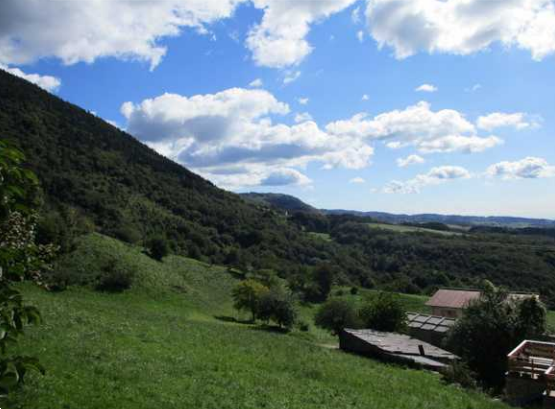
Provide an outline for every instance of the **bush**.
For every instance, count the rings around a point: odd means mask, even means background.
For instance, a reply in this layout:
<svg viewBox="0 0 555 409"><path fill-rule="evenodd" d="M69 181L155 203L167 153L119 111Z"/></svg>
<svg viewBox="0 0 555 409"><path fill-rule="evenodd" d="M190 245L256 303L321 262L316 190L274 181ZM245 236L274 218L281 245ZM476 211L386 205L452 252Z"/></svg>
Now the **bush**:
<svg viewBox="0 0 555 409"><path fill-rule="evenodd" d="M351 295L357 295L359 291L357 287L351 287L350 292Z"/></svg>
<svg viewBox="0 0 555 409"><path fill-rule="evenodd" d="M353 304L349 301L341 299L331 299L322 305L318 310L315 317L315 325L330 331L335 335L339 334L342 329L349 327L357 327L358 323L356 310Z"/></svg>
<svg viewBox="0 0 555 409"><path fill-rule="evenodd" d="M102 274L97 279L97 283L95 287L96 290L100 291L117 293L122 292L130 288L134 280L135 275L133 271L128 269L121 265L115 264L104 269Z"/></svg>
<svg viewBox="0 0 555 409"><path fill-rule="evenodd" d="M466 389L476 389L477 385L476 380L476 374L469 369L465 362L455 361L445 369L442 373L442 380L447 384L455 384L460 386Z"/></svg>
<svg viewBox="0 0 555 409"><path fill-rule="evenodd" d="M396 332L403 330L406 324L406 312L397 294L382 292L368 300L364 306L360 309L359 314L361 322L364 327L379 331Z"/></svg>
<svg viewBox="0 0 555 409"><path fill-rule="evenodd" d="M297 321L297 323L296 325L299 330L303 332L307 332L310 330L310 326L307 322L303 321Z"/></svg>
<svg viewBox="0 0 555 409"><path fill-rule="evenodd" d="M148 250L150 257L158 261L160 261L169 254L169 247L167 241L163 238L157 237L149 240L146 245Z"/></svg>
<svg viewBox="0 0 555 409"><path fill-rule="evenodd" d="M297 317L297 313L294 307L291 297L283 291L276 289L263 293L258 302L258 318L267 322L269 321L273 321L281 327L289 329L294 325Z"/></svg>

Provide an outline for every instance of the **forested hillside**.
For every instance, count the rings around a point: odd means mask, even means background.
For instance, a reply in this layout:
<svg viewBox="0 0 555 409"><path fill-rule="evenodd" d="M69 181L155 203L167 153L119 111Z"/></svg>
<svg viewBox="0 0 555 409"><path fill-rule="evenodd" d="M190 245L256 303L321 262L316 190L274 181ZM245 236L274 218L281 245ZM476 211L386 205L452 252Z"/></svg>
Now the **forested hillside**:
<svg viewBox="0 0 555 409"><path fill-rule="evenodd" d="M408 292L429 292L438 286L473 286L484 277L515 290L539 291L548 301L555 298L555 238L537 233L517 236L510 232L480 231L455 234L402 233L368 227L374 219L347 215L329 215L314 211L292 211L288 216L261 202L246 201L238 195L220 189L181 166L163 157L124 132L80 108L64 101L25 81L0 70L0 137L11 141L25 152L29 165L38 174L44 193L44 204L39 227L39 239L60 244L63 251L69 251L76 236L95 231L134 244L143 245L152 238L161 238L168 243L173 253L212 263L236 267L243 271L270 268L289 280L294 290L302 294L313 293L319 267L326 266L336 284L352 284ZM288 199L287 205L299 205Z"/></svg>

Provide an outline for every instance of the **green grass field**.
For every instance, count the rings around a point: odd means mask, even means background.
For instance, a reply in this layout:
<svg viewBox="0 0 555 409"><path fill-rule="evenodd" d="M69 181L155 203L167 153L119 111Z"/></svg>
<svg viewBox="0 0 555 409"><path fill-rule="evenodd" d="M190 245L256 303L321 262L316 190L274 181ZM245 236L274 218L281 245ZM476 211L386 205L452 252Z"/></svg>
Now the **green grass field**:
<svg viewBox="0 0 555 409"><path fill-rule="evenodd" d="M320 333L311 326L310 331L285 334L255 326L233 322L237 314L232 310L229 292L236 281L223 269L180 257L169 257L160 264L141 254L139 250L98 235L92 235L81 241L73 263L95 269L95 260L110 253L137 269L137 280L133 288L122 294L99 293L83 288L72 288L60 293L49 293L29 284L21 285L25 298L42 309L45 321L41 327L30 329L22 342L21 352L40 355L47 372L46 376L32 375L22 390L12 396L11 408L110 409L194 408L203 409L258 409L397 408L458 408L507 408L481 394L466 392L455 387L443 385L436 374L386 365L318 345L330 335ZM314 310L306 306L302 311L303 319L310 316Z"/></svg>
<svg viewBox="0 0 555 409"><path fill-rule="evenodd" d="M369 223L368 226L373 229L389 230L400 233L429 233L443 235L451 236L456 235L461 235L461 232L451 231L444 231L425 228L412 226L398 225L394 224L376 223Z"/></svg>

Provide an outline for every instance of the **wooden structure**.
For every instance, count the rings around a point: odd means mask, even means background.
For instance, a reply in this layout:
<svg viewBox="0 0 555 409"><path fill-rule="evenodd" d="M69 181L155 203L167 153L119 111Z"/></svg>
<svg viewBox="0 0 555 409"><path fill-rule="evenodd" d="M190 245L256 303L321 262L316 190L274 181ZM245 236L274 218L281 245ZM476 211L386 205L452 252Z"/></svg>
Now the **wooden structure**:
<svg viewBox="0 0 555 409"><path fill-rule="evenodd" d="M545 408L555 408L555 343L537 341L525 340L508 355L508 366L506 391L509 399L517 403L524 403L536 399L543 398Z"/></svg>
<svg viewBox="0 0 555 409"><path fill-rule="evenodd" d="M340 333L339 339L341 349L347 351L379 359L385 361L399 363L415 367L428 369L439 371L446 367L447 363L459 358L449 352L428 343L403 334L376 331L365 329L361 330L345 329Z"/></svg>
<svg viewBox="0 0 555 409"><path fill-rule="evenodd" d="M450 328L455 325L457 319L439 316L416 313L409 312L407 315L407 324L410 336L429 343L440 348L445 337Z"/></svg>

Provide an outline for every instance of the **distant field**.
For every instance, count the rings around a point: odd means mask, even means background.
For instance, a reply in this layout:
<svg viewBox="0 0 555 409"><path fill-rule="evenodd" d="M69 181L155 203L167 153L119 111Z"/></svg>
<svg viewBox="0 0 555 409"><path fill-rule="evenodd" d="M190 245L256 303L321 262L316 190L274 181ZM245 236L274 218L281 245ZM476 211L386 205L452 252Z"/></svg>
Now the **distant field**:
<svg viewBox="0 0 555 409"><path fill-rule="evenodd" d="M444 385L436 374L394 367L319 346L330 335L311 328L309 332L294 331L288 335L251 325L234 322L237 315L232 308L229 293L236 281L222 268L179 257L168 257L162 264L151 260L137 249L98 235L93 235L81 241L75 255L75 268L95 269L95 260L110 254L137 269L137 281L132 289L122 294L99 293L82 288L72 288L60 293L49 293L27 283L20 286L26 299L40 307L46 321L41 327L30 329L22 341L21 352L33 354L39 351L47 371L45 376L32 375L22 391L13 396L9 408L121 409L184 408L207 409L335 409L339 408L362 409L415 409L503 409L508 407L483 395ZM307 320L316 309L306 306L301 313ZM410 296L410 302L417 306L418 300Z"/></svg>
<svg viewBox="0 0 555 409"><path fill-rule="evenodd" d="M443 231L425 228L410 226L392 224L378 223L370 223L367 225L371 228L376 229L388 230L403 233L413 233L417 232L422 233L428 233L444 235L461 235L461 232L447 231Z"/></svg>
<svg viewBox="0 0 555 409"><path fill-rule="evenodd" d="M311 232L307 233L311 236L321 240L330 241L332 240L330 235L326 233L322 233Z"/></svg>

